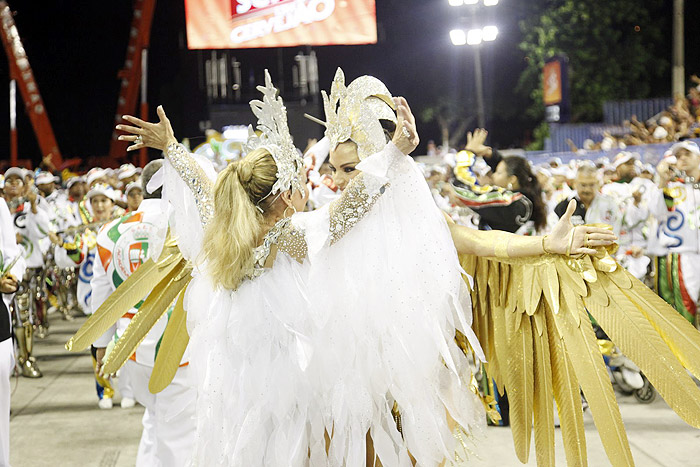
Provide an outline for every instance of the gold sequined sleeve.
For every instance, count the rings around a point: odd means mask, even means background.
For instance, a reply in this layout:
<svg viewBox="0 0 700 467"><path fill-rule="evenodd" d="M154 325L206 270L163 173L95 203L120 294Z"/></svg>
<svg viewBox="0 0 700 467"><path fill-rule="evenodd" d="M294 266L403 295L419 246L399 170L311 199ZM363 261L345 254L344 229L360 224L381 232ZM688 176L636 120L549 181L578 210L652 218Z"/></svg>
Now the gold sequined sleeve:
<svg viewBox="0 0 700 467"><path fill-rule="evenodd" d="M304 231L292 226L291 221L283 231L277 241L277 246L278 250L286 253L291 257L301 262L308 254L308 248Z"/></svg>
<svg viewBox="0 0 700 467"><path fill-rule="evenodd" d="M200 217L203 226L205 227L214 215L213 188L213 184L204 171L195 160L185 147L177 143L171 143L165 150L166 156L180 176L190 189L193 195Z"/></svg>
<svg viewBox="0 0 700 467"><path fill-rule="evenodd" d="M346 234L363 218L368 214L372 207L383 193L388 185L388 183L380 183L374 177L368 176L363 172L354 178L343 192L340 198L332 202L329 209L330 221L330 241L331 245L338 241Z"/></svg>

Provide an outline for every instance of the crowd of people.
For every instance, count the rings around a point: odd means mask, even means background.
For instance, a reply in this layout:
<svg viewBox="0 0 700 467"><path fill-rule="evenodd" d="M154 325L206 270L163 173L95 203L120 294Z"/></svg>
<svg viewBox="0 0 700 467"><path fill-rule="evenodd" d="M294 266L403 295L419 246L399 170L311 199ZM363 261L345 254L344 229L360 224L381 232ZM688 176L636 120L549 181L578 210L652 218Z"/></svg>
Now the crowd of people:
<svg viewBox="0 0 700 467"><path fill-rule="evenodd" d="M599 151L624 150L628 147L652 144L659 144L676 142L686 139L700 137L700 124L698 120L700 116L700 77L694 75L690 78L694 84L685 96L677 96L671 106L646 121L640 121L636 116L632 115L629 120L625 120L622 125L625 131L619 135L605 132L601 141L586 140L580 149L572 141L567 140L572 152Z"/></svg>
<svg viewBox="0 0 700 467"><path fill-rule="evenodd" d="M118 169L93 168L85 174L65 177L11 166L1 180L0 220L2 220L3 256L0 260L4 300L0 311L2 358L14 352L9 337L16 336L17 371L24 377L41 378L40 362L32 355L38 340L50 333L50 315L69 320L81 315L93 315L147 258L156 258L163 251L169 223L177 227L183 257L182 269L173 269L171 279L190 272L184 261L200 255L207 257L207 282L194 278L195 290L182 299L186 308L200 298L203 304L212 301L192 322L190 346L167 389L155 395L147 390L168 320L178 307L172 304L125 364L118 379L122 408L138 402L147 407L138 461L145 465L156 459L165 465L177 465L189 457L193 445L196 459L215 459L224 449L227 457L262 455L263 441L248 440L241 445L245 452L228 452L227 448L212 448L212 442L230 443L216 427L239 433L246 428L248 411L255 411L260 421L251 421L280 444L278 455L323 458L323 445L300 451L290 436L306 424L315 424L310 437L322 444L325 436L325 453L348 459L363 453L367 425L359 433L341 433L341 424L335 425L334 446L315 413L309 383L317 393L332 394L322 377L315 381L305 373L308 364L328 371L336 366L346 347L325 340L327 335L349 339L347 345L366 345L366 356L379 371L371 371L348 361L340 380L368 377L361 383L378 389L382 406L373 406L370 430L390 429L383 415L390 414L401 431L401 414L395 401L391 410L387 381L377 376L394 370L417 332L430 328L434 314L417 323L423 304L432 303L437 293L415 283L422 295L413 303L385 298L394 285L414 281L426 270L450 269L460 281L446 273L433 285L445 288L442 297L467 294L454 249L457 253L506 259L553 253L566 255L593 254L596 247L608 247L614 239L601 224L611 225L619 245L614 257L636 277L653 287L690 322L697 324L696 304L700 295L700 148L692 141L677 142L655 168L642 164L637 153L622 151L611 162L578 160L565 165L554 157L547 165L533 166L524 157L504 156L486 144L487 131L478 129L469 134L465 150L418 162L433 196L427 203L419 195L422 181L411 178L413 163L406 157L419 142L410 108L402 99L371 100L375 95L353 97L350 85L337 113L350 115L377 110L379 116L369 123L328 116L329 127L323 140L311 141L303 153L293 147L282 102L276 108L276 91L268 81L264 101L251 104L261 121L248 155L215 174L197 165L197 158L178 145L161 107L158 126L130 117L121 138L133 142L132 150L148 146L164 151L167 161L151 161L143 170L126 163ZM309 273L324 291L344 289L331 280L343 274L368 294L357 298L357 289L333 305L340 310L371 310L380 301L386 311L413 309L383 320L347 321L352 313L338 313L326 324L339 332L303 335L291 329L298 326L311 333L297 316L280 316L280 311L313 300L324 302L298 278ZM453 374L446 374L445 355L469 367L455 344L455 332L467 338L476 355L481 352L476 336L455 324L465 311L454 302L440 304L445 321L453 323L422 342L424 353L434 355L441 383L453 389L450 410L469 426L470 401L459 389L463 382ZM96 397L100 409L112 409L115 391L110 376L101 371L105 356L125 332L145 300L138 302L92 345ZM423 416L443 420L445 408L437 402L437 380L419 378L425 389L411 394L401 409L431 411ZM429 452L426 427L406 421L402 434L413 440L411 456L444 456L444 448ZM364 238L382 239L376 252L364 252L376 276L352 275L338 265L356 268L354 256L365 247ZM307 219L305 240L292 220L304 211L318 211L326 217L315 237ZM384 223L403 227L400 231L382 230L376 220L361 229L356 227L380 198L394 208L380 204ZM270 378L285 378L296 400L293 408L283 404L291 401L268 392ZM176 212L196 217L196 225L184 229L170 216L161 199L183 207ZM228 325L245 303L256 304L264 294L265 301L261 314ZM414 264L395 250L400 246L393 235L401 233L401 242L414 241L421 254ZM235 334L240 355L228 354L216 339L222 329ZM288 350L271 359L265 346L258 348L261 336ZM245 384L251 392L231 400L222 395L232 384ZM365 401L337 394L350 414L362 408ZM512 235L470 236L472 231L503 231L532 239L518 244ZM379 268L388 268L379 258L391 252L393 261L404 266L378 275ZM230 381L231 374L210 369L218 363L251 380ZM391 350L382 338L390 328L403 347ZM362 77L356 88L364 92L367 82L389 96L383 84ZM272 428L259 414L289 416ZM401 360L402 370L416 371L412 364L424 354ZM313 242L344 243L328 254ZM311 355L307 349L324 344L329 353ZM592 224L580 230L567 227L568 218L575 225ZM327 270L305 260L328 261ZM506 397L501 398L501 413L507 418ZM408 378L404 389L413 388L419 380ZM389 130L381 114L395 118ZM198 388L186 381L195 372ZM409 454L395 439L397 452ZM403 197L386 194L390 187ZM366 308L351 300L367 301ZM425 210L416 217L416 205Z"/></svg>

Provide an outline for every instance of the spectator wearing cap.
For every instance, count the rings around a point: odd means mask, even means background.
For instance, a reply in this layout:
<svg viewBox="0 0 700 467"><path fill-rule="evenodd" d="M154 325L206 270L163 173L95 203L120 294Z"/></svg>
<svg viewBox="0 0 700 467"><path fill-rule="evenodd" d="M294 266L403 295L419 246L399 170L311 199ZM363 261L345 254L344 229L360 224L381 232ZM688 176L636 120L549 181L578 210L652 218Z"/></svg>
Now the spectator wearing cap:
<svg viewBox="0 0 700 467"><path fill-rule="evenodd" d="M634 270L628 269L639 279L643 279L646 274L646 266L641 265L650 263L642 257L647 247L647 222L649 218L649 210L646 202L643 202L643 195L654 185L647 180L638 178L636 164L640 157L637 153L624 151L617 154L613 162L613 166L616 170L617 180L602 187L601 192L614 199L620 211L621 219L620 230L618 235L619 241L618 260L625 264L635 264ZM640 259L640 261L636 261L631 258Z"/></svg>
<svg viewBox="0 0 700 467"><path fill-rule="evenodd" d="M697 325L697 304L700 294L700 149L696 143L689 141L674 144L671 149L671 156L664 159L657 167L660 188L651 192L649 207L658 222L657 261L657 292L688 320ZM677 172L667 161L675 157Z"/></svg>

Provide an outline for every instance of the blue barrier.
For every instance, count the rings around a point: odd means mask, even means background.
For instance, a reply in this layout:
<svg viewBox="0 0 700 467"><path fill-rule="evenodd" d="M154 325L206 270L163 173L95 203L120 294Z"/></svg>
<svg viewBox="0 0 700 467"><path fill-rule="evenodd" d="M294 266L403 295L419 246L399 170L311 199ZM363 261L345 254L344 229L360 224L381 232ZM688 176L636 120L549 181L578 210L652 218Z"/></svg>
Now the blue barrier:
<svg viewBox="0 0 700 467"><path fill-rule="evenodd" d="M626 151L638 153L642 162L656 165L663 156L664 152L670 148L674 143L664 143L662 144L655 144L632 146L628 146L625 150L617 148L606 151L578 151L580 152L564 151L559 152L553 151L526 151L524 156L535 165L548 163L550 159L557 157L561 159L564 165L575 159L580 160L589 160L594 161L600 158L607 157L611 162L619 152ZM689 139L700 145L700 139Z"/></svg>

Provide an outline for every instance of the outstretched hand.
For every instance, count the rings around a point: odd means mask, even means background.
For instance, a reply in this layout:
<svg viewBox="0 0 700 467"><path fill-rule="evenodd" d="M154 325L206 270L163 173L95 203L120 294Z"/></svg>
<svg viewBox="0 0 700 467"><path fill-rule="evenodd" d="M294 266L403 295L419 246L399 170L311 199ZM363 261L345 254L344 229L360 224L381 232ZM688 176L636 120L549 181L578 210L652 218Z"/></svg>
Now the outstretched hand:
<svg viewBox="0 0 700 467"><path fill-rule="evenodd" d="M397 116L398 114L397 124L392 141L402 153L407 155L414 151L420 142L420 139L417 132L415 118L405 98L401 97L393 98L397 108Z"/></svg>
<svg viewBox="0 0 700 467"><path fill-rule="evenodd" d="M487 158L491 157L492 153L492 148L484 144L488 135L488 131L478 127L474 132L467 132L467 142L465 149L475 154L475 155Z"/></svg>
<svg viewBox="0 0 700 467"><path fill-rule="evenodd" d="M127 152L147 147L149 147L163 151L173 142L177 143L172 127L169 120L166 115L162 106L158 106L157 113L160 120L159 123L149 123L132 116L126 115L122 118L135 126L121 124L116 126L117 130L126 132L129 134L119 136L119 140L133 142L133 144L127 148Z"/></svg>
<svg viewBox="0 0 700 467"><path fill-rule="evenodd" d="M571 200L564 215L560 219L553 229L550 235L545 239L550 242L544 246L548 252L559 254L575 256L586 254L595 254L597 247L612 245L618 239L611 229L589 226L573 226L571 219L576 208L576 200Z"/></svg>

